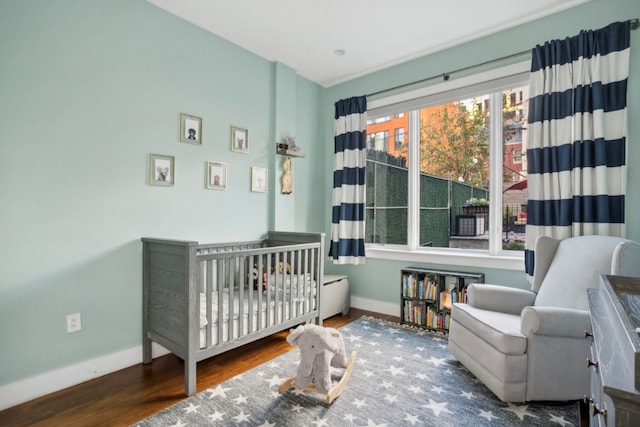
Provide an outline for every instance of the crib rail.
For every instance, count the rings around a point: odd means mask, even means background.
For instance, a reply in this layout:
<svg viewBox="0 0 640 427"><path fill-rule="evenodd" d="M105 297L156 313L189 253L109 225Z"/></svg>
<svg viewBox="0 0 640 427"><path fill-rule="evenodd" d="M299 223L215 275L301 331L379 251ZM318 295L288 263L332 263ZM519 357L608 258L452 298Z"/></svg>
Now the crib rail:
<svg viewBox="0 0 640 427"><path fill-rule="evenodd" d="M240 242L204 244L199 244L197 247L197 254L206 254L230 252L241 251L265 247L268 245L269 241L265 239L260 240L256 240L252 241Z"/></svg>

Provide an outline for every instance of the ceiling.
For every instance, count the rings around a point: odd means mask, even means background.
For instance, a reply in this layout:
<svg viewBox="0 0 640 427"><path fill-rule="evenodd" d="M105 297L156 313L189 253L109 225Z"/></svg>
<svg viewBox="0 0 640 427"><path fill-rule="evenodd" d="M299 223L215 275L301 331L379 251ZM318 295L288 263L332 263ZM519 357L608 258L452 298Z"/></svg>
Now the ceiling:
<svg viewBox="0 0 640 427"><path fill-rule="evenodd" d="M525 23L589 1L585 0L493 0L486 2L475 0L450 0L444 1L420 0L217 0L147 0L155 5L254 53L271 61L278 61L292 68L300 75L326 87L431 53ZM337 50L342 50L345 54L337 55Z"/></svg>

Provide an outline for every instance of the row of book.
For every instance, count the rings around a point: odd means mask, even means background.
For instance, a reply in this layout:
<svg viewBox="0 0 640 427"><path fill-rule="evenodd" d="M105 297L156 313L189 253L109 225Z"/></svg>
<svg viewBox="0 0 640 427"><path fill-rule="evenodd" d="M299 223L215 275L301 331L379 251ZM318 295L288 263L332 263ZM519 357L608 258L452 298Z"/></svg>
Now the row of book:
<svg viewBox="0 0 640 427"><path fill-rule="evenodd" d="M413 275L404 275L402 279L403 286L402 293L404 297L435 300L438 292L438 286L437 282L430 280L427 276L419 280Z"/></svg>
<svg viewBox="0 0 640 427"><path fill-rule="evenodd" d="M445 292L441 293L441 300L444 298L448 299L450 302L449 306L454 303L460 302L463 303L467 303L467 289L466 287L459 291L454 288L449 292Z"/></svg>
<svg viewBox="0 0 640 427"><path fill-rule="evenodd" d="M433 306L413 301L405 300L404 317L404 322L437 329L449 329L450 313L442 311L437 311L433 309Z"/></svg>
<svg viewBox="0 0 640 427"><path fill-rule="evenodd" d="M418 280L412 275L403 276L403 285L402 296L406 298L413 298L429 300L435 300L438 293L439 287L437 282L426 279ZM452 303L461 302L467 303L467 292L466 287L461 290L454 288L449 291L442 291L439 293L441 301L446 301L446 305L450 307Z"/></svg>

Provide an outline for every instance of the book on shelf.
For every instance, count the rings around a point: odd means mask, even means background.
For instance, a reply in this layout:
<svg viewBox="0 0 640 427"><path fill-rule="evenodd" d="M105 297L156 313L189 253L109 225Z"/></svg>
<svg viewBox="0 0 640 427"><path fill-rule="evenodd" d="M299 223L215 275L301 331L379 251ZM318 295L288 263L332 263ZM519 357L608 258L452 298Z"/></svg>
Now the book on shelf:
<svg viewBox="0 0 640 427"><path fill-rule="evenodd" d="M417 305L415 306L414 307L414 321L413 323L419 324L423 324L423 318L422 309L422 305Z"/></svg>
<svg viewBox="0 0 640 427"><path fill-rule="evenodd" d="M403 278L403 296L410 298L418 298L422 294L422 290L424 285L422 281L417 281L415 275L404 275Z"/></svg>
<svg viewBox="0 0 640 427"><path fill-rule="evenodd" d="M455 291L453 290L451 291L444 291L440 292L439 307L440 310L451 310L452 303L454 298L454 295Z"/></svg>
<svg viewBox="0 0 640 427"><path fill-rule="evenodd" d="M424 299L435 300L436 298L438 288L437 283L431 280L428 280L423 297ZM427 280L426 277L425 280Z"/></svg>
<svg viewBox="0 0 640 427"><path fill-rule="evenodd" d="M433 323L434 316L434 312L431 307L430 305L428 308L427 306L427 314L425 326L432 327L433 327L434 321Z"/></svg>
<svg viewBox="0 0 640 427"><path fill-rule="evenodd" d="M403 320L406 322L424 325L425 321L424 306L422 303L407 300L404 304L404 309Z"/></svg>

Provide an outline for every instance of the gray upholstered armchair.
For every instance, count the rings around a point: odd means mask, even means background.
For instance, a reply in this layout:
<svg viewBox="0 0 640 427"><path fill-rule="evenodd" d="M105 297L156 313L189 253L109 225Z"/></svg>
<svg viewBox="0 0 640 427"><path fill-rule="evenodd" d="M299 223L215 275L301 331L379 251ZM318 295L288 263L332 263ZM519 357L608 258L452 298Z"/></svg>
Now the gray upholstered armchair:
<svg viewBox="0 0 640 427"><path fill-rule="evenodd" d="M536 266L531 290L527 290L487 284L473 284L468 287L468 303L453 304L450 323L449 350L463 365L486 385L501 401L516 402L547 400L576 400L588 394L590 369L586 369L585 362L589 354L590 339L586 338L584 332L591 330L586 288L599 288L599 274L615 274L640 277L640 245L628 240L606 236L580 236L561 241L541 236L536 243Z"/></svg>

